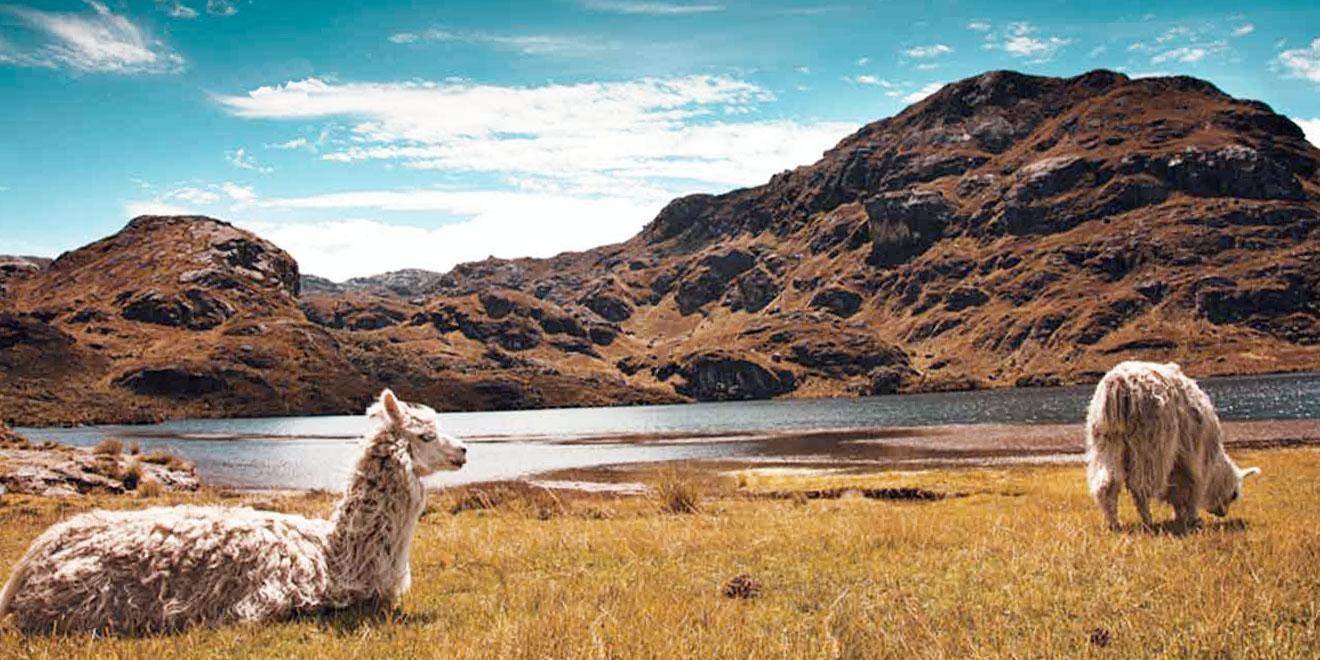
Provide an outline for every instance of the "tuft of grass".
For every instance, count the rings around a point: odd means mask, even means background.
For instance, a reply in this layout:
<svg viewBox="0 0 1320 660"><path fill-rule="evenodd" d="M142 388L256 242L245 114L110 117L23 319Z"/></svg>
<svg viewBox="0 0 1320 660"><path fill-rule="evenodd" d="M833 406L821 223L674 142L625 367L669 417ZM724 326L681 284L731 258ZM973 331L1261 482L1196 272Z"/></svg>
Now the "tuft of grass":
<svg viewBox="0 0 1320 660"><path fill-rule="evenodd" d="M128 454L135 456L141 454L141 446L140 442L134 441L127 446L127 450Z"/></svg>
<svg viewBox="0 0 1320 660"><path fill-rule="evenodd" d="M164 449L158 449L145 454L140 457L141 462L156 464L180 470L191 471L194 466L186 460Z"/></svg>
<svg viewBox="0 0 1320 660"><path fill-rule="evenodd" d="M1023 466L900 473L751 477L754 490L795 491L908 487L967 495L919 502L851 497L812 500L808 506L703 487L703 516L663 514L654 497L574 499L574 511L605 503L618 514L605 520L570 514L541 521L518 503L522 494L474 514L424 516L412 544L412 588L395 609L342 612L269 625L236 625L142 638L24 636L0 620L0 657L313 657L319 659L410 656L420 649L447 657L1057 657L1239 657L1312 658L1320 644L1320 577L1314 569L1320 550L1320 451L1311 447L1244 452L1233 458L1262 467L1226 520L1208 519L1205 529L1182 537L1136 529L1136 513L1124 498L1124 533L1108 532L1087 492L1082 466ZM216 490L139 499L96 495L61 500L10 494L0 509L0 580L47 526L90 509L220 501ZM722 586L742 572L762 583L757 598L726 599ZM281 500L299 514L328 515L332 501L290 495ZM1170 519L1170 508L1160 505L1156 517Z"/></svg>
<svg viewBox="0 0 1320 660"><path fill-rule="evenodd" d="M154 479L144 479L137 483L136 489L136 493L139 498L154 498L159 497L166 492L164 486L158 481Z"/></svg>
<svg viewBox="0 0 1320 660"><path fill-rule="evenodd" d="M114 438L108 438L101 441L94 446L92 450L94 454L106 456L118 456L122 454L124 446L121 440Z"/></svg>
<svg viewBox="0 0 1320 660"><path fill-rule="evenodd" d="M702 494L700 486L691 478L682 475L676 471L670 471L663 475L655 487L656 495L659 500L661 510L667 513L680 514L691 514L700 513L702 509Z"/></svg>

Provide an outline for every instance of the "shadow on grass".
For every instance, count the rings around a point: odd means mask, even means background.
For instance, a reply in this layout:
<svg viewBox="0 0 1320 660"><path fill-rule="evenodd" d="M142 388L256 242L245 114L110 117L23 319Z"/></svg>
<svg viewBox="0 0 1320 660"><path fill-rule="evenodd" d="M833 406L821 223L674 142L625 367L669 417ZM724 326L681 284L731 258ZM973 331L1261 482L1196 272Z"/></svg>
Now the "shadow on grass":
<svg viewBox="0 0 1320 660"><path fill-rule="evenodd" d="M1187 526L1175 520L1170 520L1156 523L1152 526L1147 526L1141 523L1135 523L1125 527L1124 533L1131 535L1171 536L1180 537L1201 533L1213 532L1228 533L1246 532L1250 527L1247 521L1239 519L1218 520L1196 526Z"/></svg>
<svg viewBox="0 0 1320 660"><path fill-rule="evenodd" d="M342 609L328 610L300 615L293 620L318 623L340 635L356 633L365 627L385 625L394 626L418 626L430 624L436 621L434 614L427 612L405 612L395 607L366 604Z"/></svg>

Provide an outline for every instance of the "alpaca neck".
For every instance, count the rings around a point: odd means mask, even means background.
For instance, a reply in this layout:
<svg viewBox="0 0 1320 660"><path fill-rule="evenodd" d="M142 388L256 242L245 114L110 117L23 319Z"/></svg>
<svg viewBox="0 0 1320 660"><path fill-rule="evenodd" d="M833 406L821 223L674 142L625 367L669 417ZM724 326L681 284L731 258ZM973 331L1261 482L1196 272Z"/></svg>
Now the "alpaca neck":
<svg viewBox="0 0 1320 660"><path fill-rule="evenodd" d="M379 430L369 437L368 445L358 462L353 476L331 520L332 528L328 541L327 554L328 567L339 588L336 600L393 599L406 590L409 579L409 549L414 528L424 506L424 489L413 472L405 440L392 436L387 430Z"/></svg>

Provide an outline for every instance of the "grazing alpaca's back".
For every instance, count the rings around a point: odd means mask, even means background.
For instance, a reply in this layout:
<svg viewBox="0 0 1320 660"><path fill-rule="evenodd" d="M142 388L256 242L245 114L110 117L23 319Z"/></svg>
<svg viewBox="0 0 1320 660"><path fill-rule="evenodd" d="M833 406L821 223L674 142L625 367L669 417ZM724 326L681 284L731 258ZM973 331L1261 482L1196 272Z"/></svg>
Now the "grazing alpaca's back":
<svg viewBox="0 0 1320 660"><path fill-rule="evenodd" d="M1148 503L1153 497L1169 502L1175 509L1177 521L1190 528L1199 524L1198 510L1204 508L1220 516L1226 515L1228 506L1240 496L1242 478L1260 471L1256 468L1240 471L1223 450L1223 431L1210 399L1193 380L1185 376L1177 365L1133 361L1117 364L1098 384L1090 405L1086 424L1087 470L1089 487L1111 529L1118 529L1117 503L1119 490L1127 485L1144 524L1153 525Z"/></svg>
<svg viewBox="0 0 1320 660"><path fill-rule="evenodd" d="M409 587L409 543L425 499L420 477L443 467L458 468L466 459L463 445L438 433L433 409L400 403L388 390L368 413L373 421L361 459L332 519L326 520L239 508L184 506L120 512L99 511L81 515L52 527L36 539L16 567L0 598L0 616L10 612L23 631L134 633L157 632L236 621L272 621L303 613L367 603L390 604Z"/></svg>

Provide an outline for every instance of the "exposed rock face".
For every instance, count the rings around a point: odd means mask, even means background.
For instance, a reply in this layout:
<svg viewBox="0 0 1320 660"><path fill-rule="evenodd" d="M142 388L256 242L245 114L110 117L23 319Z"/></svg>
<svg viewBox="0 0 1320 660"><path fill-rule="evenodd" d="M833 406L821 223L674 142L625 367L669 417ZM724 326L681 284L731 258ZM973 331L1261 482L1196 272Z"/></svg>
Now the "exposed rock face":
<svg viewBox="0 0 1320 660"><path fill-rule="evenodd" d="M1122 359L1178 360L1194 376L1319 369L1317 290L1320 267L1320 154L1293 123L1260 103L1233 99L1204 81L1184 77L1131 79L1107 70L1064 79L996 71L953 83L897 115L859 128L813 164L782 172L762 186L675 199L631 241L545 259L487 259L445 272L403 271L337 284L305 276L275 245L206 218L139 218L118 234L0 283L0 411L23 420L58 421L294 412L356 412L381 385L444 409L608 404L791 395L823 396L1088 382Z"/></svg>
<svg viewBox="0 0 1320 660"><path fill-rule="evenodd" d="M938 240L953 218L954 209L938 191L906 191L878 195L866 201L865 207L869 225L869 234L873 243L871 262L881 266L893 266L904 263L921 254Z"/></svg>
<svg viewBox="0 0 1320 660"><path fill-rule="evenodd" d="M792 391L795 387L794 377L790 371L776 371L753 359L731 355L723 351L713 350L691 354L662 369L662 373L671 372L683 380L675 385L677 392L699 400L738 400L770 398Z"/></svg>

